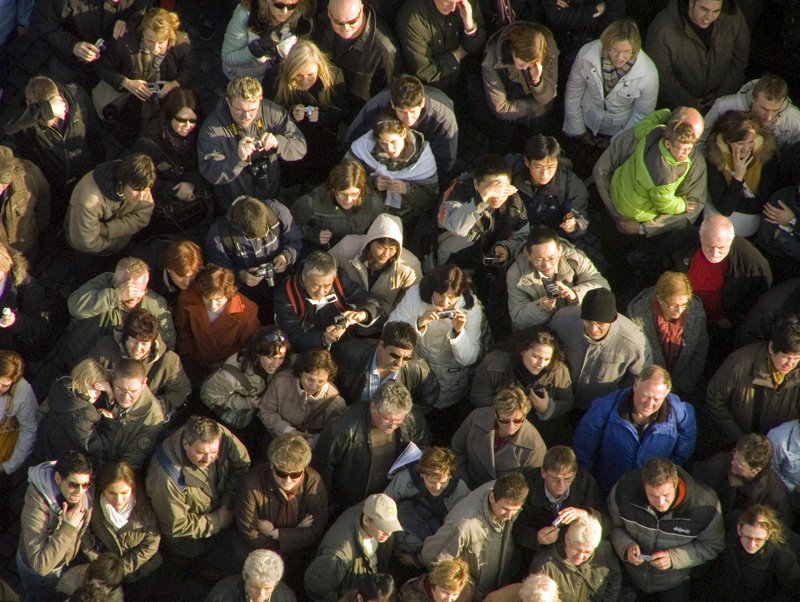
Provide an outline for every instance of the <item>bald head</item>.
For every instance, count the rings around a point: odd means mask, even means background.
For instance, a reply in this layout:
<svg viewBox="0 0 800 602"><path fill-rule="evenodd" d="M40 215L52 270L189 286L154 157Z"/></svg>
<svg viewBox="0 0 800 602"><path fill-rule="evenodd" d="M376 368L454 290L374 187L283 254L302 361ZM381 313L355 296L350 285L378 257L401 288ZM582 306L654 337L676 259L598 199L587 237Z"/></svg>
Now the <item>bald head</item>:
<svg viewBox="0 0 800 602"><path fill-rule="evenodd" d="M708 261L712 263L718 263L724 260L728 256L735 234L733 225L730 219L722 215L713 215L705 218L700 228L699 234L702 251Z"/></svg>
<svg viewBox="0 0 800 602"><path fill-rule="evenodd" d="M693 130L697 141L701 138L704 128L704 119L697 109L689 107L677 107L671 114L670 118L688 124Z"/></svg>
<svg viewBox="0 0 800 602"><path fill-rule="evenodd" d="M330 0L328 7L328 16L330 20L333 31L342 39L348 40L357 38L362 32L364 28L366 20L364 14L364 7L361 0Z"/></svg>

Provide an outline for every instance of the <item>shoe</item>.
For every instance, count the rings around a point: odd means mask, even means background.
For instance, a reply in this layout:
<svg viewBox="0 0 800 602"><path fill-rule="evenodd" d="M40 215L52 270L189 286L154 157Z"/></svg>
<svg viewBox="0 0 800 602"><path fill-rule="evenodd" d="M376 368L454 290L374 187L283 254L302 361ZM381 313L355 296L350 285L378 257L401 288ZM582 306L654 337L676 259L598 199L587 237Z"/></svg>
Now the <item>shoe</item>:
<svg viewBox="0 0 800 602"><path fill-rule="evenodd" d="M201 40L206 41L213 39L216 33L217 25L215 20L208 15L204 14L200 17L198 29L198 35Z"/></svg>

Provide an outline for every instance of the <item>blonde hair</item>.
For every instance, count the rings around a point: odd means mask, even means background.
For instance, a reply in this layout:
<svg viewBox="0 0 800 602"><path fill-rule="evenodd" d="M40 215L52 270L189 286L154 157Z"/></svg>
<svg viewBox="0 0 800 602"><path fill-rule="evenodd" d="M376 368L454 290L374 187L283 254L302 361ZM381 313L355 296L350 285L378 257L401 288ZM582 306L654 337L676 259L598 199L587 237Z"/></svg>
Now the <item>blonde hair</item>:
<svg viewBox="0 0 800 602"><path fill-rule="evenodd" d="M177 13L168 11L163 8L152 8L145 11L138 30L143 33L145 29L149 29L153 31L160 40L166 39L169 43L170 48L176 44L180 25L180 19Z"/></svg>
<svg viewBox="0 0 800 602"><path fill-rule="evenodd" d="M436 587L453 592L461 592L466 586L470 580L469 568L465 560L459 557L454 558L443 558L434 565L429 575L429 583L431 588Z"/></svg>
<svg viewBox="0 0 800 602"><path fill-rule="evenodd" d="M88 397L89 391L93 389L96 384L108 380L108 375L105 369L97 362L91 358L87 358L78 363L71 371L70 375L71 381L67 388L72 392Z"/></svg>
<svg viewBox="0 0 800 602"><path fill-rule="evenodd" d="M655 290L657 297L664 301L670 297L678 295L686 295L692 298L693 294L693 290L690 282L686 274L680 272L666 271L660 275L655 286Z"/></svg>
<svg viewBox="0 0 800 602"><path fill-rule="evenodd" d="M116 263L114 274L114 281L116 285L118 283L117 276L121 278L123 273L125 273L132 278L139 278L145 276L149 276L149 266L141 259L133 257L125 257Z"/></svg>
<svg viewBox="0 0 800 602"><path fill-rule="evenodd" d="M639 30L634 20L627 17L612 22L602 33L600 37L603 52L606 54L614 43L626 41L630 43L633 50L633 54L630 60L635 61L641 49L641 38Z"/></svg>
<svg viewBox="0 0 800 602"><path fill-rule="evenodd" d="M0 271L4 272L9 273L9 277L14 264L14 260L12 257L11 252L8 246L0 241Z"/></svg>
<svg viewBox="0 0 800 602"><path fill-rule="evenodd" d="M737 522L738 527L746 525L763 528L768 534L768 540L773 542L779 545L785 543L786 539L784 529L774 510L768 506L764 505L753 505L746 509L740 516Z"/></svg>
<svg viewBox="0 0 800 602"><path fill-rule="evenodd" d="M260 82L255 78L248 76L242 76L233 79L228 84L226 90L227 99L230 101L237 97L241 97L246 102L252 102L261 101L263 97L263 89Z"/></svg>
<svg viewBox="0 0 800 602"><path fill-rule="evenodd" d="M493 404L495 412L498 416L507 416L511 415L516 411L520 411L525 418L531 409L531 401L525 393L520 387L512 386L501 390L495 397Z"/></svg>
<svg viewBox="0 0 800 602"><path fill-rule="evenodd" d="M322 83L322 90L319 95L320 106L324 108L330 106L330 98L334 80L333 67L327 55L319 49L317 45L310 41L300 40L294 45L285 59L280 65L275 100L285 106L291 103L293 95L298 89L294 78L299 71L309 64L316 64L318 69L317 78Z"/></svg>

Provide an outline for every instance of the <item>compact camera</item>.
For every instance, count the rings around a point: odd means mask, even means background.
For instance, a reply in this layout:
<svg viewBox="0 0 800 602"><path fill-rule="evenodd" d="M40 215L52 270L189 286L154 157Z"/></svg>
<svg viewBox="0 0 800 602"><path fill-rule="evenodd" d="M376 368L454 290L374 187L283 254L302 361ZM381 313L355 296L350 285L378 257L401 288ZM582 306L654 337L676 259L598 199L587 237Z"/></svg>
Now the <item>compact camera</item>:
<svg viewBox="0 0 800 602"><path fill-rule="evenodd" d="M562 520L560 516L556 516L556 517L552 523L552 527L560 528L565 525L564 521Z"/></svg>
<svg viewBox="0 0 800 602"><path fill-rule="evenodd" d="M254 276L263 278L269 287L274 287L275 283L274 265L270 262L266 262L249 270L249 273Z"/></svg>
<svg viewBox="0 0 800 602"><path fill-rule="evenodd" d="M548 298L555 299L559 298L561 295L559 288L555 282L545 282L544 284L547 295Z"/></svg>
<svg viewBox="0 0 800 602"><path fill-rule="evenodd" d="M306 116L310 116L313 114L314 110L315 107L311 106L305 106L304 108L304 112Z"/></svg>
<svg viewBox="0 0 800 602"><path fill-rule="evenodd" d="M347 328L347 319L345 315L339 314L334 317L334 325L336 328L345 329Z"/></svg>
<svg viewBox="0 0 800 602"><path fill-rule="evenodd" d="M438 318L441 319L450 319L455 318L457 314L456 310L452 309L446 309L448 310L443 310L438 312Z"/></svg>

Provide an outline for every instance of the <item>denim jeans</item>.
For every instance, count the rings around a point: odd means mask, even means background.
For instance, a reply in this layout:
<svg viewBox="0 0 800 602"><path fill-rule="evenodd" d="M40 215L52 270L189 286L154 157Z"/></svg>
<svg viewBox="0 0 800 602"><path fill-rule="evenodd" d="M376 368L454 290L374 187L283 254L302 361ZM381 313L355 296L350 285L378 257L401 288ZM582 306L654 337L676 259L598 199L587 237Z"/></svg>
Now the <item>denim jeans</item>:
<svg viewBox="0 0 800 602"><path fill-rule="evenodd" d="M43 576L36 573L25 563L18 548L16 556L16 564L23 591L22 601L27 602L50 602L61 599L57 593L56 588L63 569L60 569Z"/></svg>

